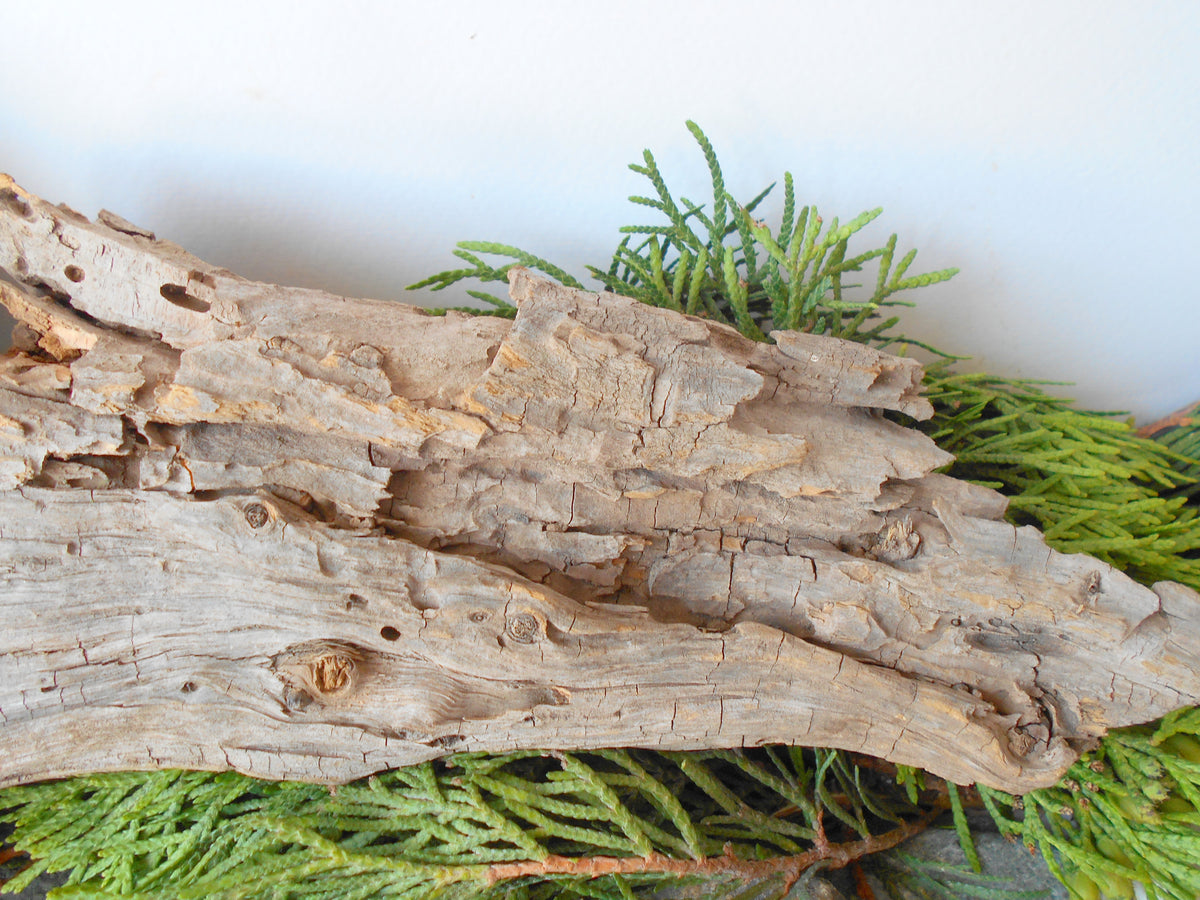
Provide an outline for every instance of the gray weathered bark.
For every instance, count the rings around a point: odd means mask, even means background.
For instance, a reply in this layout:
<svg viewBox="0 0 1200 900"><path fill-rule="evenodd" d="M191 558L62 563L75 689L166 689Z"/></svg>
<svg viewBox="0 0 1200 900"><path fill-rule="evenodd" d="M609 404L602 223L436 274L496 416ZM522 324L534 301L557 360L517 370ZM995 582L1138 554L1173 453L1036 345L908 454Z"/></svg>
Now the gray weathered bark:
<svg viewBox="0 0 1200 900"><path fill-rule="evenodd" d="M0 611L0 785L88 771L177 766L334 782L460 749L735 746L791 742L859 750L955 779L1021 791L1051 783L1108 728L1151 719L1200 697L1200 596L1174 583L1144 588L1097 560L1049 551L1037 530L1006 525L1001 495L935 473L950 458L920 433L881 416L883 409L927 418L918 364L845 342L788 332L757 345L728 328L612 295L571 291L514 269L515 323L247 282L104 212L94 224L0 179L0 298L18 320L15 349L0 362Z"/></svg>

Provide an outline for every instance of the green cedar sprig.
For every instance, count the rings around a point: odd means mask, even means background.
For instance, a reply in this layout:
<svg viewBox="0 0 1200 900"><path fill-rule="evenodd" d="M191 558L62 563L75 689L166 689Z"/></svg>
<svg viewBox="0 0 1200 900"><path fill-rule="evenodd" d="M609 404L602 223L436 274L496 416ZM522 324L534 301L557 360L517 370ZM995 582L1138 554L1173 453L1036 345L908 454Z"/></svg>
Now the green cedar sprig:
<svg viewBox="0 0 1200 900"><path fill-rule="evenodd" d="M959 270L951 268L909 276L917 251L910 250L896 262L896 234L876 249L849 254L850 240L883 212L879 209L867 211L842 225L836 217L826 225L814 205L797 209L793 176L785 172L782 218L776 233L751 216L776 185L772 184L742 205L726 191L724 176L710 141L693 121L687 126L702 149L710 173L713 196L708 206L673 196L650 150L645 150L643 162L629 167L649 181L656 196L630 196L631 203L660 212L666 222L621 227L623 236L606 268L588 266L589 272L605 289L630 296L652 305L710 317L736 326L744 333L761 341L769 330L787 328L883 345L918 342L890 333L898 318L881 319L880 309L912 305L894 295L950 279ZM453 252L473 266L441 272L410 287L442 290L466 280L503 281L512 265L526 265L575 288L583 285L555 265L517 248L495 243L464 241ZM850 299L850 288L842 279L878 259L873 293L859 299ZM511 305L499 297L471 293L511 315ZM513 260L496 266L479 257L481 253Z"/></svg>
<svg viewBox="0 0 1200 900"><path fill-rule="evenodd" d="M1016 522L1037 524L1052 547L1067 553L1090 553L1147 584L1169 579L1200 588L1200 510L1187 502L1200 476L1200 431L1173 429L1174 443L1161 443L1138 435L1130 424L1113 417L1076 410L1069 402L1045 393L1037 382L997 378L991 375L956 373L943 366L933 368L926 376L926 395L935 406L935 417L920 426L944 449L957 455L950 474L997 488L1010 497L1010 515Z"/></svg>
<svg viewBox="0 0 1200 900"><path fill-rule="evenodd" d="M212 898L473 897L628 897L662 885L667 876L651 872L594 879L562 873L491 883L492 866L567 857L663 855L697 862L730 854L749 860L785 858L808 850L819 830L833 840L843 831L849 840L883 831L920 811L915 804L875 794L887 782L869 781L834 751L771 747L763 750L666 753L608 750L585 753L465 754L395 770L334 789L308 784L262 781L235 774L168 771L87 776L5 790L0 799L17 826L17 844L37 861L6 886L17 891L41 871L73 870L62 897ZM769 873L755 882L705 880L703 897L736 897L753 887L759 896L780 897L787 885Z"/></svg>
<svg viewBox="0 0 1200 900"><path fill-rule="evenodd" d="M1106 736L1100 748L1077 762L1059 784L1018 798L985 788L978 790L1003 833L1026 844L1032 852L1040 852L1051 870L1070 888L1073 896L1093 900L1098 897L1122 898L1134 896L1133 882L1140 882L1151 900L1191 900L1200 894L1200 735L1195 708L1168 715L1159 725L1125 729Z"/></svg>

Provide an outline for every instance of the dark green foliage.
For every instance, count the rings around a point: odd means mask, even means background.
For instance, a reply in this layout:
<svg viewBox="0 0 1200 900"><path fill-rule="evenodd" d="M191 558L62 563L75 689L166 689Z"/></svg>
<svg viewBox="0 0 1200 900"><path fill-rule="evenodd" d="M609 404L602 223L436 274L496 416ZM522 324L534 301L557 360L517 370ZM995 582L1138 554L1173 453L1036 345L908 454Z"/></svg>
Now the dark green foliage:
<svg viewBox="0 0 1200 900"><path fill-rule="evenodd" d="M15 842L36 860L10 889L45 870L71 869L71 882L59 897L352 898L356 897L551 898L713 897L777 900L787 888L780 877L667 879L657 874L615 876L543 875L487 882L488 865L546 859L546 855L697 858L785 859L812 849L820 828L832 842L879 836L924 810L949 809L970 866L947 866L893 850L866 860L897 897L1021 897L978 872L964 805L969 795L918 769L860 764L841 751L770 748L685 754L618 751L560 754L461 755L383 774L333 791L312 785L263 782L232 774L165 772L90 776L0 792L1 817L17 823ZM1200 523L1195 506L1200 475L1200 426L1184 421L1149 441L1115 418L1076 410L1030 382L956 373L948 362L931 368L926 385L937 414L922 427L957 458L951 474L995 486L1010 497L1012 520L1040 526L1056 549L1097 555L1145 582L1170 578L1200 588ZM656 224L628 226L607 267L588 270L606 288L652 304L729 322L757 340L772 329L793 328L886 346L918 343L893 333L895 294L950 278L955 269L909 276L915 250L897 259L895 234L874 251L850 251L849 241L880 214L872 209L843 224L823 222L814 207L797 207L792 176L785 173L781 222L775 231L751 216L771 188L742 206L729 195L712 144L694 123L687 123L705 158L714 191L710 205L673 197L649 150L633 169L651 182L652 195L630 199L662 216ZM1200 710L1184 709L1153 725L1112 734L1057 785L1019 798L983 788L977 794L1004 833L1032 847L1079 898L1129 895L1131 879L1142 880L1153 898L1194 898L1200 888ZM552 263L501 243L463 242L454 254L469 265L421 281L437 291L465 280L504 282L511 265L525 265L578 288L579 282ZM515 312L506 299L471 289L501 316ZM857 300L844 275L875 269Z"/></svg>

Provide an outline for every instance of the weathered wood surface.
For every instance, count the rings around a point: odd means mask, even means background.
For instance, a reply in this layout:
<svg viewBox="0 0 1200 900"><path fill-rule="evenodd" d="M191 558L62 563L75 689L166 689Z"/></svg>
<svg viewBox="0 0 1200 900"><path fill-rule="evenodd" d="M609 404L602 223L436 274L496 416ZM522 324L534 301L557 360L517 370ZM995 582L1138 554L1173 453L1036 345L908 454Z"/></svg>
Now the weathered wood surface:
<svg viewBox="0 0 1200 900"><path fill-rule="evenodd" d="M728 328L609 295L571 291L514 270L515 323L247 282L103 212L94 223L0 181L0 297L20 323L0 377L0 785L95 770L182 766L332 782L462 749L743 746L776 741L842 747L1017 792L1050 783L1107 728L1152 719L1200 697L1200 596L1173 583L1144 588L1095 559L1050 552L1035 529L1005 525L1000 495L935 473L950 458L920 433L881 416L882 409L926 418L918 364L843 342L791 333L757 345Z"/></svg>

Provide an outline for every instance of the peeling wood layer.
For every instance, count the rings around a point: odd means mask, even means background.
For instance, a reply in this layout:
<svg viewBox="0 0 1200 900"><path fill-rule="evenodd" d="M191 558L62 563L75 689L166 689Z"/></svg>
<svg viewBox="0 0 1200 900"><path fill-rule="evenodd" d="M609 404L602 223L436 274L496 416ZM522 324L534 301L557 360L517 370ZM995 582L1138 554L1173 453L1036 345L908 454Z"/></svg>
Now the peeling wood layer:
<svg viewBox="0 0 1200 900"><path fill-rule="evenodd" d="M1049 551L1037 530L1006 525L1002 496L936 473L951 459L921 433L881 414L928 418L919 364L852 343L790 332L756 344L727 327L609 295L575 291L512 270L513 323L245 281L105 212L94 223L0 181L0 298L19 322L12 352L0 362L0 602L9 625L0 641L0 784L99 770L181 766L332 783L459 749L750 746L772 741L841 747L1018 792L1051 783L1108 728L1152 719L1200 698L1200 595L1174 583L1144 588L1100 561Z"/></svg>

